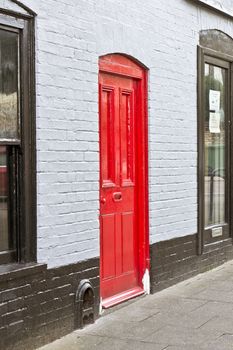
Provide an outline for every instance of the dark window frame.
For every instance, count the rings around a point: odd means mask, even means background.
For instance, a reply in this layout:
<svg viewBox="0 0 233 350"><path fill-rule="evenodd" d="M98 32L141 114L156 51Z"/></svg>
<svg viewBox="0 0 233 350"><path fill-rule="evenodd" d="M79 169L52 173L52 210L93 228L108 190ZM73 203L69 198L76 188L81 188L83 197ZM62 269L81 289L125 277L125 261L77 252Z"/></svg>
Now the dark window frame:
<svg viewBox="0 0 233 350"><path fill-rule="evenodd" d="M27 14L4 9L0 9L1 18L0 19L0 28L10 31L18 32L20 37L19 61L20 77L20 90L19 94L20 104L20 140L0 141L0 145L13 145L17 150L14 163L17 169L17 180L17 191L15 203L13 210L15 219L13 223L16 239L16 250L12 251L0 252L0 264L4 264L14 262L36 262L36 230L37 226L36 211L36 131L35 108L35 14L25 7L17 4L29 12Z"/></svg>
<svg viewBox="0 0 233 350"><path fill-rule="evenodd" d="M205 246L212 243L220 242L224 239L228 240L232 240L231 228L232 226L231 219L233 216L233 205L231 204L233 199L233 181L230 180L232 176L233 152L231 151L233 146L233 131L232 127L233 105L233 56L229 55L229 45L233 45L233 40L225 34L216 30L202 31L200 37L200 46L198 46L198 82L197 86L198 92L197 96L198 116L198 128L197 132L198 140L198 169L197 173L198 181L198 254L201 255L205 249ZM223 235L215 238L211 237L211 228L205 228L204 217L204 167L205 163L204 154L204 120L203 116L205 115L204 100L204 71L205 63L215 65L222 68L225 68L227 72L226 80L226 84L228 92L228 96L226 96L226 114L225 127L228 132L226 134L226 154L225 158L228 164L228 170L226 174L225 189L228 198L226 199L225 206L226 218L227 224L212 226L213 227L223 227Z"/></svg>

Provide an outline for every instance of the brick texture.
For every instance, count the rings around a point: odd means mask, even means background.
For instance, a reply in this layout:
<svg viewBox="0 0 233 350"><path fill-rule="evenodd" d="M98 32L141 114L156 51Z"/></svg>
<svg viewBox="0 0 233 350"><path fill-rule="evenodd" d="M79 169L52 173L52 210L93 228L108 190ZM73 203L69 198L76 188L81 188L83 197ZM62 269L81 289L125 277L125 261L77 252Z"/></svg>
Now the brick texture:
<svg viewBox="0 0 233 350"><path fill-rule="evenodd" d="M187 0L157 0L153 1L131 0L21 0L36 13L36 114L37 136L37 248L38 262L48 264L49 269L33 275L4 281L0 279L0 341L3 348L31 349L71 331L74 326L74 297L79 281L83 278L91 278L98 296L99 284L99 219L99 161L98 96L98 58L102 55L116 52L130 55L144 64L149 70L148 104L149 108L149 226L151 250L151 278L152 292L221 263L232 256L232 248L227 241L215 250L206 251L202 257L196 256L196 235L188 236L197 232L197 110L196 102L197 76L197 48L200 30L214 28L233 36L233 23L226 18L204 9ZM9 6L17 11L17 5L5 0L0 0L0 7Z"/></svg>
<svg viewBox="0 0 233 350"><path fill-rule="evenodd" d="M231 239L224 240L217 244L210 244L205 246L203 255L199 256L197 254L197 235L189 235L189 236L172 239L168 241L159 242L154 244L150 247L151 259L151 292L153 293L168 287L189 278L198 274L212 269L233 258L233 248Z"/></svg>
<svg viewBox="0 0 233 350"><path fill-rule="evenodd" d="M58 268L47 270L46 267L42 271L31 273L25 276L21 273L17 276L0 281L0 349L9 350L26 350L34 349L58 338L72 331L75 326L75 313L76 309L75 304L75 296L79 283L83 279L89 279L94 288L95 296L95 314L98 315L99 295L99 263L98 259L90 259L89 261Z"/></svg>
<svg viewBox="0 0 233 350"><path fill-rule="evenodd" d="M36 24L37 152L38 214L38 261L47 263L49 267L59 266L99 256L98 192L99 188L98 101L98 57L107 53L118 52L133 56L149 68L149 176L150 244L176 237L197 233L197 109L196 102L197 60L196 50L201 29L216 28L233 36L233 24L226 18L185 0L151 1L131 0L127 1L119 0L78 0L22 0L37 13Z"/></svg>

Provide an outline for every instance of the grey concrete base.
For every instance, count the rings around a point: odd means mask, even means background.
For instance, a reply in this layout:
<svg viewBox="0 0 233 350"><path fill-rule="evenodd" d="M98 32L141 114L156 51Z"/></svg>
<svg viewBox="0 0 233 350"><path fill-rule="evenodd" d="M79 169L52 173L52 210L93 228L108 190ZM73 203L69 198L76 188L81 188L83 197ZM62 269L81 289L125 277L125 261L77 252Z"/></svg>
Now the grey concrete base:
<svg viewBox="0 0 233 350"><path fill-rule="evenodd" d="M73 350L132 350L210 350L233 350L233 262L229 262L211 271L200 275L153 295L143 297L124 304L113 312L103 315L95 324L74 332L63 338L40 349L41 350L62 350L66 349Z"/></svg>

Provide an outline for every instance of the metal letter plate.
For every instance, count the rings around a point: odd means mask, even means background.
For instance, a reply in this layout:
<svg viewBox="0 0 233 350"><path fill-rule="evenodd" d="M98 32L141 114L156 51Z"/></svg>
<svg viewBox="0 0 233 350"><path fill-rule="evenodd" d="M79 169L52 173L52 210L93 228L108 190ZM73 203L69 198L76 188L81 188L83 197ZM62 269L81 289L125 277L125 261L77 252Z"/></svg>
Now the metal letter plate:
<svg viewBox="0 0 233 350"><path fill-rule="evenodd" d="M213 228L212 231L212 237L218 237L223 235L223 232L222 227L217 227L219 228Z"/></svg>

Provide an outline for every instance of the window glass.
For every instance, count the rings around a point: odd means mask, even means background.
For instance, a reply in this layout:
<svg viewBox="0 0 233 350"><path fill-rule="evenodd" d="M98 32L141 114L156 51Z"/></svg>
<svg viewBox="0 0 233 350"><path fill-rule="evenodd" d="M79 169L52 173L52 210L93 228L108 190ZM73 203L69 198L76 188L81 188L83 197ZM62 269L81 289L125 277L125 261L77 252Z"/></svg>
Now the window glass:
<svg viewBox="0 0 233 350"><path fill-rule="evenodd" d="M34 34L33 21L24 17L22 19L19 13L16 18L13 14L7 12L2 14L0 20L1 23L0 28L0 264L6 264L18 261L36 261L36 251L35 247L36 241L36 207L35 203L36 191L36 186L35 155L36 151L34 135L35 128L34 117L35 102L34 89L34 76L33 72L34 64ZM25 106L21 114L21 105ZM22 63L25 69L20 69Z"/></svg>
<svg viewBox="0 0 233 350"><path fill-rule="evenodd" d="M205 120L204 141L205 147L204 151L205 161L205 179L204 183L205 201L205 226L224 223L226 219L225 216L225 95L226 73L225 69L206 63L205 66Z"/></svg>
<svg viewBox="0 0 233 350"><path fill-rule="evenodd" d="M11 249L11 245L10 240L8 222L9 222L8 218L9 212L8 214L9 202L8 189L9 169L7 159L8 158L7 153L7 147L5 146L0 146L0 251L5 251Z"/></svg>
<svg viewBox="0 0 233 350"><path fill-rule="evenodd" d="M0 29L0 139L18 139L18 95L18 34L16 33Z"/></svg>

